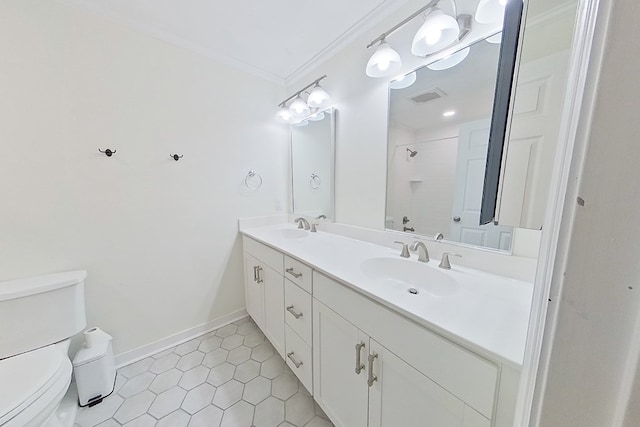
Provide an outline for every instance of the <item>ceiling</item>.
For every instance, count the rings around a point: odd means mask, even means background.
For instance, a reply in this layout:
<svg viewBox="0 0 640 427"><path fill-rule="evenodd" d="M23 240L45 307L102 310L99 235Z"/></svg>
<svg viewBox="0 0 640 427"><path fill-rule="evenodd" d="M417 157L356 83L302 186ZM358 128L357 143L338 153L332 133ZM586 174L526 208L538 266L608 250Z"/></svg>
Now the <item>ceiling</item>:
<svg viewBox="0 0 640 427"><path fill-rule="evenodd" d="M404 4L407 0L312 0L247 0L233 1L199 0L61 0L69 3L86 7L112 20L128 25L153 36L195 51L279 83L283 83L335 51L358 32L363 31Z"/></svg>

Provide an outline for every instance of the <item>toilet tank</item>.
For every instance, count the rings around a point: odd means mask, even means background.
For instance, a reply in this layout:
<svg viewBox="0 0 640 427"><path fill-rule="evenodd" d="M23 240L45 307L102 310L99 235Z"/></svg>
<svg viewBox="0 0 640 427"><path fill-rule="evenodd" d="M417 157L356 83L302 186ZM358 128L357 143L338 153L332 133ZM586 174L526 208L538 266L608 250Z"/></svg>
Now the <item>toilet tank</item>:
<svg viewBox="0 0 640 427"><path fill-rule="evenodd" d="M64 340L83 330L86 325L84 294L84 281L87 272L83 270L62 273L58 273L23 279L0 282L0 359L12 356Z"/></svg>

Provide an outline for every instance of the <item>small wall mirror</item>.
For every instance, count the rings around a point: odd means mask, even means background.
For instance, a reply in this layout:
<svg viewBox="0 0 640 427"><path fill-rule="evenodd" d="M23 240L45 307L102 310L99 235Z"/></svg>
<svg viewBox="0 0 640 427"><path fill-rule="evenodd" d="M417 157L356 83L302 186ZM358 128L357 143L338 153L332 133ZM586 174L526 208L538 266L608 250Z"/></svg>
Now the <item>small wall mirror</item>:
<svg viewBox="0 0 640 427"><path fill-rule="evenodd" d="M292 210L294 214L309 216L321 219L334 219L334 169L335 147L335 121L336 113L335 109L331 108L317 113L301 123L291 126L292 197Z"/></svg>
<svg viewBox="0 0 640 427"><path fill-rule="evenodd" d="M420 68L405 76L404 82L416 80L408 87L393 81L390 85L387 198L386 207L386 228L423 235L444 234L446 240L507 251L511 249L513 228L493 224L479 225L487 151L500 51L500 34L498 33L460 49L448 57Z"/></svg>

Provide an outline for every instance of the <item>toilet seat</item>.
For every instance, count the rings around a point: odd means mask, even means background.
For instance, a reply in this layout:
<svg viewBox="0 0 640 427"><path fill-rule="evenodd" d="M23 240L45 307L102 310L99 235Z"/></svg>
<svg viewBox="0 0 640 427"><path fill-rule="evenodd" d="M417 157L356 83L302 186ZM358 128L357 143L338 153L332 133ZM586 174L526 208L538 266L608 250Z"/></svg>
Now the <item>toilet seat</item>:
<svg viewBox="0 0 640 427"><path fill-rule="evenodd" d="M0 425L4 427L18 426L41 425L56 408L70 383L72 367L70 360L56 345L52 345L0 360Z"/></svg>

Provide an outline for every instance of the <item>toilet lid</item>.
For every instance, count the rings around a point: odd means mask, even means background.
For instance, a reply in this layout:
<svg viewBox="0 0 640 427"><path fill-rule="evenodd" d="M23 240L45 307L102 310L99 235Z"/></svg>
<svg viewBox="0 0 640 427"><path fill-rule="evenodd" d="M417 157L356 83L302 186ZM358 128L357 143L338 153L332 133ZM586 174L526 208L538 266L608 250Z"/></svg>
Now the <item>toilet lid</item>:
<svg viewBox="0 0 640 427"><path fill-rule="evenodd" d="M59 372L64 369L66 356L54 345L42 348L4 359L0 360L0 426L27 407L50 388L59 378Z"/></svg>

